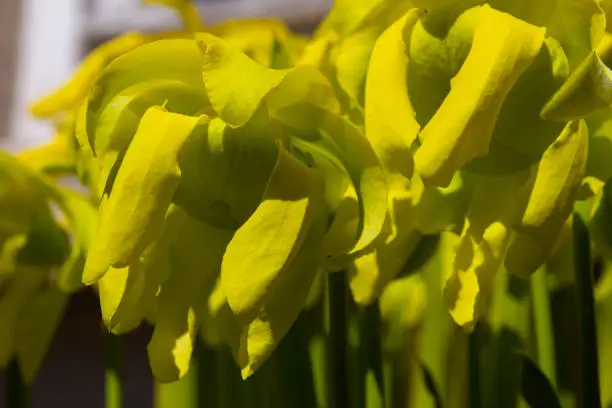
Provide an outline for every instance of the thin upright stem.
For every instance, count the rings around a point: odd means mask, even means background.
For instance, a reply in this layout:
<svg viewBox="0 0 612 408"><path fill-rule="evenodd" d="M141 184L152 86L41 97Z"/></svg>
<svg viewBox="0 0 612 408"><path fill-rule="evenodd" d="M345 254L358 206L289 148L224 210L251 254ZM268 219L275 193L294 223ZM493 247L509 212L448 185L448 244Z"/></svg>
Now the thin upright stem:
<svg viewBox="0 0 612 408"><path fill-rule="evenodd" d="M478 334L475 329L468 337L468 359L469 381L469 408L480 408L482 405L481 401L482 395L481 389L480 372L479 346L478 341Z"/></svg>
<svg viewBox="0 0 612 408"><path fill-rule="evenodd" d="M535 326L535 333L538 363L540 369L547 377L555 389L557 388L556 377L556 369L555 350L554 335L549 295L546 282L546 270L540 269L531 277L531 292L533 309Z"/></svg>
<svg viewBox="0 0 612 408"><path fill-rule="evenodd" d="M105 352L106 360L105 383L105 404L106 408L121 408L122 406L123 393L122 386L122 359L123 361L121 341L119 336L109 333L105 334Z"/></svg>
<svg viewBox="0 0 612 408"><path fill-rule="evenodd" d="M587 227L580 215L575 213L573 222L574 267L577 295L579 325L580 329L580 351L581 363L580 367L581 379L581 398L583 407L601 407L601 400L598 361L598 351L594 302L593 283L590 248L590 239Z"/></svg>
<svg viewBox="0 0 612 408"><path fill-rule="evenodd" d="M333 408L343 408L350 407L349 387L347 367L348 343L347 299L348 293L348 286L346 280L346 274L341 272L336 272L329 275L329 302L330 336L330 365L332 376L335 383L333 389Z"/></svg>

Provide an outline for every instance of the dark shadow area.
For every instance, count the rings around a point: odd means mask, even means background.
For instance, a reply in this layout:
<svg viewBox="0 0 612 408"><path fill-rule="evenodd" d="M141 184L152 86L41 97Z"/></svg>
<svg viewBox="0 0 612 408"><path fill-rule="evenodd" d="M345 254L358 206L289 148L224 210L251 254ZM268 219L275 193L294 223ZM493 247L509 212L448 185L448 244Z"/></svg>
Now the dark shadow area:
<svg viewBox="0 0 612 408"><path fill-rule="evenodd" d="M54 339L42 369L30 389L31 408L104 408L104 331L101 322L98 300L95 294L88 289L73 296L64 319ZM123 345L124 407L153 407L153 383L146 352L146 345L150 337L151 331L150 327L144 326L123 337ZM0 408L5 408L4 373L0 373Z"/></svg>

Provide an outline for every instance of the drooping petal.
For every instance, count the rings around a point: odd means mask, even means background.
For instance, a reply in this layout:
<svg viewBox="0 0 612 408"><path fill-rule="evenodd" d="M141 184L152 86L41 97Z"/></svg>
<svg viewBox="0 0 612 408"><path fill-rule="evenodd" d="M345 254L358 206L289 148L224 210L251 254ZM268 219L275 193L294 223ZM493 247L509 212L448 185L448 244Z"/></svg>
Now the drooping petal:
<svg viewBox="0 0 612 408"><path fill-rule="evenodd" d="M466 166L466 170L476 173L485 174L506 174L523 170L537 163L548 146L554 142L563 129L565 123L549 121L541 118L540 113L541 109L567 78L570 70L566 55L561 46L555 39L548 37L534 61L517 80L505 100L496 122L489 146L489 151L487 155L475 159Z"/></svg>
<svg viewBox="0 0 612 408"><path fill-rule="evenodd" d="M454 173L474 158L488 154L490 139L501 107L510 90L518 78L529 66L538 54L544 42L544 30L483 5L475 30L472 47L465 62L451 84L451 91L433 117L420 133L422 144L415 154L415 163L417 170L427 184L443 186L448 185Z"/></svg>
<svg viewBox="0 0 612 408"><path fill-rule="evenodd" d="M152 107L145 113L119 170L110 196L105 196L103 200L95 239L89 252L83 277L84 283L91 284L101 277L109 267L123 268L137 261L148 244L154 241L162 232L164 217L180 179L180 173L177 161L179 152L196 125L200 122L200 118L170 113L159 107Z"/></svg>
<svg viewBox="0 0 612 408"><path fill-rule="evenodd" d="M163 234L149 246L145 250L139 262L131 265L123 270L119 274L112 268L98 281L98 287L103 321L111 332L119 334L135 329L156 307L155 301L161 285L171 274L171 268L170 249L180 229L187 219L176 206L170 206L167 213Z"/></svg>
<svg viewBox="0 0 612 408"><path fill-rule="evenodd" d="M155 41L136 48L113 60L103 71L92 87L88 97L78 116L76 126L77 130L76 136L82 149L89 149L95 157L96 151L96 131L102 110L121 92L137 84L151 81L162 80L176 81L192 89L206 99L206 92L203 82L200 67L200 55L196 42L191 39L172 38Z"/></svg>
<svg viewBox="0 0 612 408"><path fill-rule="evenodd" d="M203 79L213 108L226 123L235 127L239 127L245 124L257 110L262 99L283 80L288 70L272 70L258 64L236 49L230 46L220 39L208 34L199 34L196 38L203 56L202 61L202 69Z"/></svg>
<svg viewBox="0 0 612 408"><path fill-rule="evenodd" d="M276 165L261 203L249 220L239 228L229 245L223 259L222 270L222 284L232 310L244 322L250 322L261 308L275 281L291 261L300 247L310 225L312 215L310 170L291 157L284 149L280 148Z"/></svg>
<svg viewBox="0 0 612 408"><path fill-rule="evenodd" d="M456 323L470 329L478 318L482 315L498 271L504 257L511 233L511 226L520 215L529 190L525 187L531 176L529 170L519 173L502 176L488 176L480 178L473 195L460 238L455 250L455 255L444 288L445 297L452 317Z"/></svg>
<svg viewBox="0 0 612 408"><path fill-rule="evenodd" d="M550 254L567 219L571 213L585 174L588 146L588 130L585 122L581 120L568 123L556 142L552 144L542 157L538 167L534 184L529 197L528 203L519 225L514 228L519 232L513 239L508 249L505 264L508 271L520 277L528 277L533 273L543 264Z"/></svg>
<svg viewBox="0 0 612 408"><path fill-rule="evenodd" d="M178 230L170 250L171 275L162 283L157 302L158 309L153 334L148 345L148 354L154 377L161 382L174 381L184 376L188 370L197 330L194 309L203 286L213 286L218 275L225 249L234 231L218 229L196 221L183 212L178 215L184 218Z"/></svg>
<svg viewBox="0 0 612 408"><path fill-rule="evenodd" d="M327 226L328 214L321 198L321 191L315 191L311 201L319 203L313 211L313 219L309 230L305 237L301 248L283 274L277 279L274 288L256 319L252 321L243 333L246 338L245 348L241 348L238 354L238 360L243 378L250 376L271 354L288 331L305 305L318 272L318 266L321 261L321 243Z"/></svg>
<svg viewBox="0 0 612 408"><path fill-rule="evenodd" d="M593 51L570 76L562 86L551 98L542 109L541 116L549 120L568 121L582 118L600 109L608 108L612 103L612 72L602 60L597 52Z"/></svg>
<svg viewBox="0 0 612 408"><path fill-rule="evenodd" d="M248 377L263 363L292 325L306 301L317 272L317 266L321 259L321 244L327 224L327 213L322 198L322 183L318 176L280 148L277 163L262 202L250 219L238 231L228 246L222 265L221 280L229 305L243 328L242 333L238 333L242 340L232 341L235 356L242 370L243 378Z"/></svg>
<svg viewBox="0 0 612 408"><path fill-rule="evenodd" d="M97 192L99 197L106 193L110 193L116 173L121 164L122 159L139 125L140 120L144 113L152 106L162 106L170 112L188 115L197 115L206 104L206 99L197 89L182 82L174 80L152 80L131 86L120 92L101 110L98 118L95 136L95 148L96 154L95 163L98 167L98 178L99 188Z"/></svg>
<svg viewBox="0 0 612 408"><path fill-rule="evenodd" d="M351 280L350 284L353 296L358 303L367 304L374 300L388 282L399 272L418 240L418 234L414 234L415 207L423 190L419 178L414 176L411 145L420 129L414 117L415 113L408 95L406 80L409 64L406 56L404 39L406 32L410 33L421 13L416 9L409 12L388 29L377 41L373 51L366 84L366 135L377 154L385 173L388 189L387 221L388 225L387 232L381 235L370 251L357 258L349 269Z"/></svg>
<svg viewBox="0 0 612 408"><path fill-rule="evenodd" d="M302 65L291 69L277 70L267 68L259 64L224 41L209 34L199 34L196 38L202 54L202 74L212 107L223 121L233 127L241 127L249 121L258 109L265 98L272 93L271 110L298 103L313 103L327 108L333 101L333 94L324 77L309 65Z"/></svg>

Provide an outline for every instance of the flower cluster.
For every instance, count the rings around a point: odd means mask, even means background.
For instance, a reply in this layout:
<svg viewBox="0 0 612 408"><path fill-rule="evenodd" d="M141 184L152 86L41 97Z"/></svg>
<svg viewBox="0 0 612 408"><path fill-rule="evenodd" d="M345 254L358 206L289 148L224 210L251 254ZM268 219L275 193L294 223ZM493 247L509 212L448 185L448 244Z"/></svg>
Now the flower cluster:
<svg viewBox="0 0 612 408"><path fill-rule="evenodd" d="M576 203L581 202L592 221L599 246L610 251L609 219L612 206L606 184L611 175L608 125L612 75L605 62L612 57L612 36L605 31L605 11L596 0L545 0L525 2L510 0L340 0L311 38L295 35L277 21L251 20L206 27L188 1L161 1L177 9L185 20L186 30L153 35L127 34L96 49L66 86L33 107L37 116L62 116L73 124L68 137L78 175L99 204L99 215L82 276L84 284L97 286L105 322L114 333L129 331L146 319L156 326L148 349L152 368L159 381L171 381L185 375L198 329L209 343L229 343L245 378L255 371L278 345L300 313L318 294L327 274L345 271L354 300L365 306L379 297L394 278L418 271L420 252L433 234L444 232L456 235L443 289L452 318L459 325L470 328L484 312L498 269L527 278L559 252Z"/></svg>

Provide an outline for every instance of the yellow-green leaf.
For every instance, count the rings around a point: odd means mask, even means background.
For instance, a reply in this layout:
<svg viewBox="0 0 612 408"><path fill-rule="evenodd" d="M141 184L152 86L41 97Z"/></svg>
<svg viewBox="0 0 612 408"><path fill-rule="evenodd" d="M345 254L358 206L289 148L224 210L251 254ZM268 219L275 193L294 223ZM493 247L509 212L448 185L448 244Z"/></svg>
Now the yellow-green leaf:
<svg viewBox="0 0 612 408"><path fill-rule="evenodd" d="M507 14L494 10L487 6L483 6L478 18L471 49L463 65L451 83L451 90L433 117L423 129L420 136L422 143L415 156L415 164L425 183L442 186L448 185L454 173L473 159L488 154L490 139L501 107L508 93L518 78L529 66L538 54L544 42L544 30L526 23Z"/></svg>

